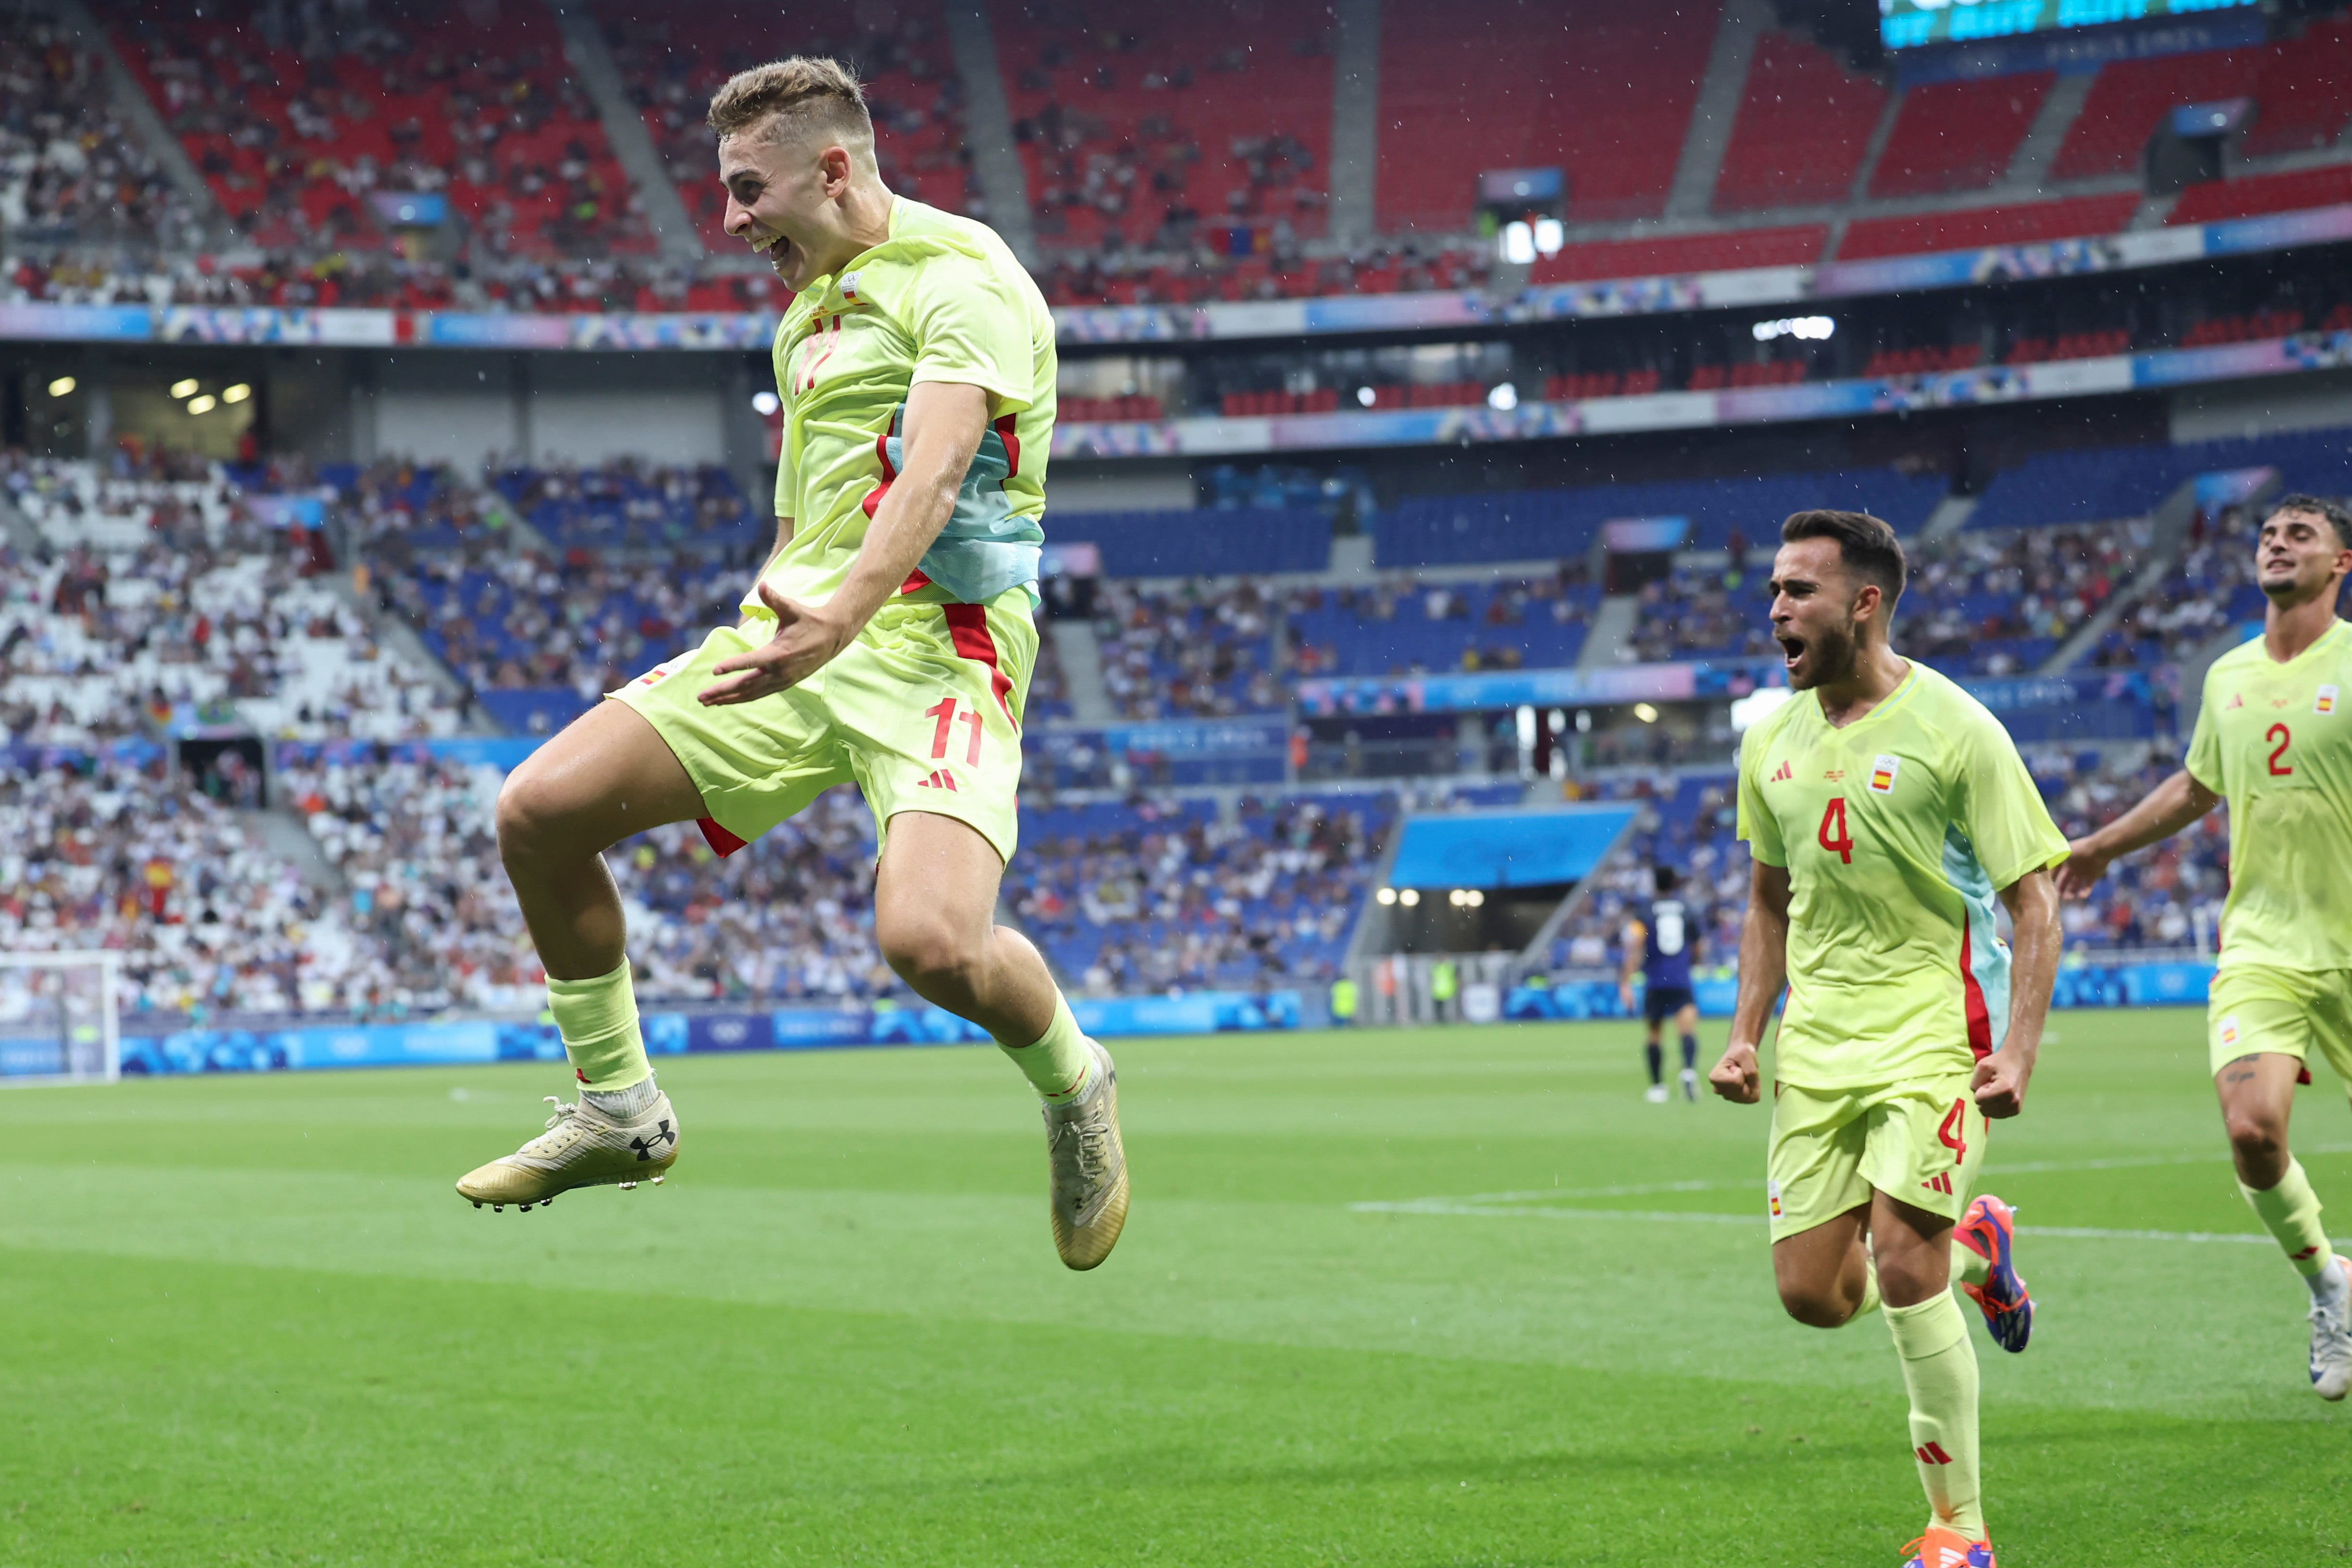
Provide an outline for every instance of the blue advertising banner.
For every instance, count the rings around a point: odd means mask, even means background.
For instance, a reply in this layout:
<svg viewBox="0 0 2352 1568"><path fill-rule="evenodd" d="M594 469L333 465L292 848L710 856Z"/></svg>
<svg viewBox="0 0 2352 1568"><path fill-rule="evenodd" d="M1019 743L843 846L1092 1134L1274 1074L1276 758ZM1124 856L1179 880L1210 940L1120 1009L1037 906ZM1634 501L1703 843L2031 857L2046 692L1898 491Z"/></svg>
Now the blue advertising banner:
<svg viewBox="0 0 2352 1568"><path fill-rule="evenodd" d="M343 1067L443 1066L564 1058L561 1041L551 1022L463 1020L388 1024L300 1025L281 1028L194 1028L121 1038L122 1071L131 1076L295 1070ZM640 1017L647 1050L652 1056L856 1047L991 1043L985 1030L938 1007L885 1004L703 1014L649 1012ZM1073 1000L1072 1008L1082 1028L1098 1038L1299 1028L1303 999L1295 990L1260 994L1227 992ZM0 1077L57 1072L58 1045L54 1037L0 1038Z"/></svg>
<svg viewBox="0 0 2352 1568"><path fill-rule="evenodd" d="M2204 1005L2214 972L2211 963L2162 963L2108 964L2070 962L2061 966L2053 989L2052 1006L2063 1009ZM1639 1016L1645 988L1637 980L1633 1008L1622 1005L1614 980L1593 979L1556 982L1535 981L1514 988L1504 1000L1503 1017L1523 1021L1613 1019ZM1737 981L1731 974L1704 973L1694 975L1693 994L1702 1016L1727 1017L1736 1005Z"/></svg>

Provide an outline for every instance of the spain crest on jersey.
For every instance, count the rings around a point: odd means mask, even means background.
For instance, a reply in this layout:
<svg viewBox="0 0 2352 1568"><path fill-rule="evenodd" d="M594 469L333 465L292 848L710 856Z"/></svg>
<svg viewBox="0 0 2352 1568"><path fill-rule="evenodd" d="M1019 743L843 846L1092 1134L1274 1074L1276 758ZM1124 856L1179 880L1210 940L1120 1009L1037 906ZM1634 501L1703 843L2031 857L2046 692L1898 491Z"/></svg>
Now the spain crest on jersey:
<svg viewBox="0 0 2352 1568"><path fill-rule="evenodd" d="M1882 795L1891 795L1900 766L1900 758L1888 754L1879 754L1874 759L1868 786L1870 792Z"/></svg>
<svg viewBox="0 0 2352 1568"><path fill-rule="evenodd" d="M2317 688L2314 708L2315 714L2325 716L2332 713L2337 706L2339 689L2336 684L2323 684Z"/></svg>

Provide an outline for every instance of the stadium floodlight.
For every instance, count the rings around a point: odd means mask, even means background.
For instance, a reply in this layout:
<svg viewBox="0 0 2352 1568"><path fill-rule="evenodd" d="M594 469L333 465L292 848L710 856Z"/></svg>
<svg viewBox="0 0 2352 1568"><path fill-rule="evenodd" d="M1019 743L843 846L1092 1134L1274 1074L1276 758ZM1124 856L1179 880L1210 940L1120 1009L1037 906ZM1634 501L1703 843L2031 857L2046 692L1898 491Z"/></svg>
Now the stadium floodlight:
<svg viewBox="0 0 2352 1568"><path fill-rule="evenodd" d="M1633 711L1635 717L1645 724L1655 723L1658 718L1658 710L1648 702L1639 702L1633 705Z"/></svg>
<svg viewBox="0 0 2352 1568"><path fill-rule="evenodd" d="M7 1019L7 1036L0 1041L0 1085L14 1086L118 1081L121 1075L118 1005L121 954L118 951L70 951L0 953L0 1016Z"/></svg>
<svg viewBox="0 0 2352 1568"><path fill-rule="evenodd" d="M171 396L176 399L189 398L198 391L201 383L195 378L184 378L173 384L169 390Z"/></svg>
<svg viewBox="0 0 2352 1568"><path fill-rule="evenodd" d="M754 394L751 401L755 413L763 418L774 416L780 410L781 403L777 394L772 391L763 389Z"/></svg>
<svg viewBox="0 0 2352 1568"><path fill-rule="evenodd" d="M1564 247L1564 226L1558 218L1546 217L1538 219L1533 226L1533 242L1538 253L1547 257L1558 254Z"/></svg>
<svg viewBox="0 0 2352 1568"><path fill-rule="evenodd" d="M1399 902L1406 907L1416 907L1421 900L1418 889L1409 888L1400 890L1398 895Z"/></svg>
<svg viewBox="0 0 2352 1568"><path fill-rule="evenodd" d="M1482 889L1471 889L1465 891L1465 902L1467 907L1478 908L1483 906L1484 895Z"/></svg>
<svg viewBox="0 0 2352 1568"><path fill-rule="evenodd" d="M1819 315L1757 321L1751 328L1752 336L1759 342L1769 342L1781 337L1794 337L1801 341L1826 341L1834 335L1835 324L1833 318Z"/></svg>
<svg viewBox="0 0 2352 1568"><path fill-rule="evenodd" d="M236 405L246 401L252 395L252 389L248 384L240 383L227 386L220 395L220 401L226 405Z"/></svg>
<svg viewBox="0 0 2352 1568"><path fill-rule="evenodd" d="M1735 733L1746 731L1791 698L1793 691L1785 686L1760 687L1748 696L1737 699L1730 704L1729 716L1731 726Z"/></svg>
<svg viewBox="0 0 2352 1568"><path fill-rule="evenodd" d="M185 405L186 411L190 416L202 416L214 410L218 405L218 400L211 395L205 395L191 399Z"/></svg>
<svg viewBox="0 0 2352 1568"><path fill-rule="evenodd" d="M1537 248L1532 226L1525 221L1515 221L1505 226L1501 231L1501 248L1503 261L1514 265L1529 265L1536 259Z"/></svg>
<svg viewBox="0 0 2352 1568"><path fill-rule="evenodd" d="M1384 886L1377 890L1376 901L1384 906L1389 906L1396 903L1398 897L1397 891L1392 888Z"/></svg>
<svg viewBox="0 0 2352 1568"><path fill-rule="evenodd" d="M68 375L56 378L47 384L47 392L52 397L62 397L73 393L78 384L74 377Z"/></svg>
<svg viewBox="0 0 2352 1568"><path fill-rule="evenodd" d="M1499 384L1489 391L1486 401L1489 406L1495 410L1507 412L1515 409L1518 405L1519 400L1515 384L1508 382Z"/></svg>

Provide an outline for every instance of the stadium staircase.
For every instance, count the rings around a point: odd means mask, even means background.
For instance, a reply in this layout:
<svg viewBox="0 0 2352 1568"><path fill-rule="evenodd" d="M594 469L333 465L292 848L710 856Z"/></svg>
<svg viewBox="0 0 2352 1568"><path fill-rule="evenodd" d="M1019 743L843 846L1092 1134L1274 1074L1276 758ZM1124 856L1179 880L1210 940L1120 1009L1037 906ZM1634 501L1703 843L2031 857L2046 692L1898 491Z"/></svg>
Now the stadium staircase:
<svg viewBox="0 0 2352 1568"><path fill-rule="evenodd" d="M2199 510L2196 479L2184 479L2148 516L2151 533L2143 565L2121 589L2112 594L2073 636L2067 638L2036 673L2042 675L2061 675L2098 647L2101 639L2129 610L2160 591L2181 556Z"/></svg>
<svg viewBox="0 0 2352 1568"><path fill-rule="evenodd" d="M1099 641L1092 620L1076 617L1047 620L1045 630L1052 637L1062 666L1067 698L1075 722L1098 724L1116 722L1118 716L1105 686Z"/></svg>
<svg viewBox="0 0 2352 1568"><path fill-rule="evenodd" d="M1337 31L1334 68L1333 126L1328 176L1328 229L1334 241L1346 245L1368 242L1374 233L1379 131L1381 0L1335 0L1333 10Z"/></svg>
<svg viewBox="0 0 2352 1568"><path fill-rule="evenodd" d="M2059 76L2043 95L2039 111L2017 149L1999 193L2012 199L2027 199L2042 194L2059 147L2063 144L2082 110L2095 77L2086 74Z"/></svg>
<svg viewBox="0 0 2352 1568"><path fill-rule="evenodd" d="M550 6L567 57L596 110L614 159L630 180L639 205L664 253L678 259L699 258L705 248L676 185L668 178L642 117L630 100L604 35L589 14L551 0Z"/></svg>
<svg viewBox="0 0 2352 1568"><path fill-rule="evenodd" d="M946 6L946 33L964 90L972 168L986 204L986 217L1025 264L1034 264L1037 252L1025 168L1014 141L1012 116L1000 68L993 25L983 5Z"/></svg>
<svg viewBox="0 0 2352 1568"><path fill-rule="evenodd" d="M1575 667L1580 669L1607 668L1630 660L1630 647L1639 612L1639 597L1633 594L1605 596L1589 623L1585 640Z"/></svg>
<svg viewBox="0 0 2352 1568"><path fill-rule="evenodd" d="M1708 214L1759 37L1772 19L1768 0L1726 0L1666 205L1668 218L1701 219Z"/></svg>
<svg viewBox="0 0 2352 1568"><path fill-rule="evenodd" d="M213 190L121 57L112 34L98 21L83 0L53 0L52 9L57 17L79 35L83 47L98 54L104 63L110 100L128 123L139 133L142 151L156 161L204 219L205 227L226 237L231 226Z"/></svg>

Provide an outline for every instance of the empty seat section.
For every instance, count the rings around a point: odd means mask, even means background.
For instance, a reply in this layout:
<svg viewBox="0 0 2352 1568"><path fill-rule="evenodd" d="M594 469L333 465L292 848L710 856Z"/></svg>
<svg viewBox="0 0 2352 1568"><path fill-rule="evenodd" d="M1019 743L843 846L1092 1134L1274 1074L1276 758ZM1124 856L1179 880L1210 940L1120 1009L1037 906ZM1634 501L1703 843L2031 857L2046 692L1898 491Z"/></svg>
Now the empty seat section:
<svg viewBox="0 0 2352 1568"><path fill-rule="evenodd" d="M2000 471L1988 485L1968 524L1971 530L2012 528L2043 523L2108 521L2143 516L2163 500L2180 480L2178 465L2169 448L2153 446L2082 448L2037 454Z"/></svg>
<svg viewBox="0 0 2352 1568"><path fill-rule="evenodd" d="M2246 48L2110 62L2103 67L2052 163L2051 177L2061 181L2131 173L2138 166L2142 152L2164 118L2176 106L2232 98L2252 92L2258 69L2270 55L2265 48Z"/></svg>
<svg viewBox="0 0 2352 1568"><path fill-rule="evenodd" d="M1213 576L1221 574L1323 571L1328 563L1330 521L1320 512L1303 509L1204 509L1201 510L1097 513L1048 512L1047 537L1056 542L1093 542L1100 548L1104 574L1114 577Z"/></svg>
<svg viewBox="0 0 2352 1568"><path fill-rule="evenodd" d="M1471 226L1477 174L1484 169L1559 166L1567 177L1567 217L1575 222L1655 216L1664 211L1717 22L1717 0L1666 7L1628 6L1620 0L1457 0L1444 5L1390 5L1382 12L1377 215L1382 230L1463 231Z"/></svg>
<svg viewBox="0 0 2352 1568"><path fill-rule="evenodd" d="M2277 42L2257 70L2253 89L2257 111L2254 123L2242 134L2233 150L2241 155L2253 157L2309 150L2335 143L2352 121L2352 97L2344 87L2352 77L2352 19L2340 16L2315 22L2300 37Z"/></svg>
<svg viewBox="0 0 2352 1568"><path fill-rule="evenodd" d="M1901 216L1858 219L1849 226L1837 256L1840 261L2099 236L2119 232L2129 221L2141 200L2136 192L2051 202L2012 205Z"/></svg>
<svg viewBox="0 0 2352 1568"><path fill-rule="evenodd" d="M1183 247L1195 225L1286 223L1300 238L1321 235L1328 195L1332 99L1329 14L1318 0L1209 0L1184 7L1123 0L1076 8L1039 0L992 6L996 47L1042 242L1092 250L1113 234L1130 246Z"/></svg>
<svg viewBox="0 0 2352 1568"><path fill-rule="evenodd" d="M2049 72L2030 72L1980 79L1929 82L1906 89L1889 139L1873 173L1868 194L1874 198L1890 198L1987 188L2004 175L2054 79Z"/></svg>
<svg viewBox="0 0 2352 1568"><path fill-rule="evenodd" d="M2352 203L2352 164L2326 167L2202 183L2187 188L2167 218L2169 224L2184 225Z"/></svg>
<svg viewBox="0 0 2352 1568"><path fill-rule="evenodd" d="M1820 260L1827 235L1827 226L1815 224L1640 239L1598 242L1567 247L1554 256L1538 258L1530 274L1531 283L1541 284L1808 264Z"/></svg>
<svg viewBox="0 0 2352 1568"><path fill-rule="evenodd" d="M1672 480L1604 484L1574 489L1409 498L1375 518L1376 560L1384 567L1579 557L1591 547L1601 523L1612 518L1683 516L1690 521L1687 543L1694 548L1722 548L1736 531L1750 542L1772 536L1789 513L1819 506L1868 510L1906 533L1920 528L1948 490L1941 478L1906 476L1891 468L1860 468L1828 471L1744 476L1722 480Z"/></svg>
<svg viewBox="0 0 2352 1568"><path fill-rule="evenodd" d="M1885 106L1886 89L1874 79L1850 72L1832 53L1788 34L1768 30L1759 40L1715 189L1714 205L1720 212L1844 201L1853 190L1870 136Z"/></svg>

